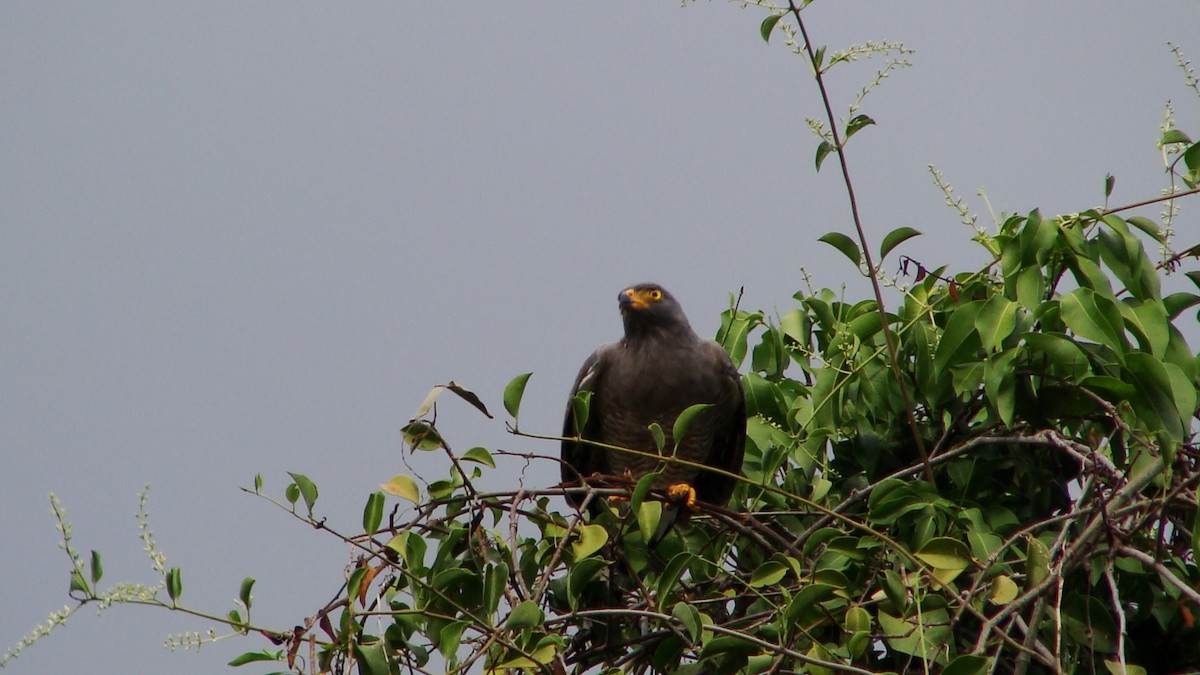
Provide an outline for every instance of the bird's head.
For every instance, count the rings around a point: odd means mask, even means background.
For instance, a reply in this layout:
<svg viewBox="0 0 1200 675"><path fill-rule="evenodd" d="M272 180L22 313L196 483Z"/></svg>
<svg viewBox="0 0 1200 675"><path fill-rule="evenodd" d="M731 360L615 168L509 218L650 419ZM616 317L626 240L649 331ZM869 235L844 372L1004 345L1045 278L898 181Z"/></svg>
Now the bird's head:
<svg viewBox="0 0 1200 675"><path fill-rule="evenodd" d="M659 285L652 283L643 283L625 289L619 294L618 299L627 339L652 333L669 334L679 332L690 334L692 330L678 301L668 292Z"/></svg>

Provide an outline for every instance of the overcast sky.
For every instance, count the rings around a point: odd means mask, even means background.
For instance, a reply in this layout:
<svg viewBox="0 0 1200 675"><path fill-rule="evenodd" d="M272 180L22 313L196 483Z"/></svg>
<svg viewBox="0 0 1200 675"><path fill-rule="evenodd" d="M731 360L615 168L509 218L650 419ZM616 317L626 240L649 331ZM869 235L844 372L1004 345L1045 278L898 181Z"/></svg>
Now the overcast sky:
<svg viewBox="0 0 1200 675"><path fill-rule="evenodd" d="M254 620L281 629L299 623L335 593L348 550L239 490L261 472L269 494L280 496L290 470L310 475L322 491L317 511L348 532L358 527L365 496L404 467L398 432L432 386L452 379L476 391L498 413L502 387L515 374L531 371L522 427L555 434L576 368L596 345L620 336L616 294L632 282L657 280L679 297L699 333L713 335L730 293L746 288L742 307L785 312L804 280L862 297L864 286L847 261L816 238L851 225L834 163L817 175L804 118L821 114L807 67L778 40L766 46L757 35L762 12L733 4L609 1L549 3L0 2L0 398L0 653L67 601L68 572L45 497L57 492L73 519L78 549L103 551L108 582L155 580L137 537L136 494L149 481L152 525L169 564L183 568L184 603L220 614L230 609L243 576L256 576ZM1100 204L1105 173L1117 176L1114 204L1151 198L1165 185L1155 143L1165 100L1173 99L1182 128L1200 133L1200 108L1166 46L1169 39L1200 60L1200 3L821 2L806 12L814 39L833 50L866 40L900 41L917 52L862 108L879 123L855 137L849 154L868 229L874 238L902 224L925 232L902 250L928 264L970 270L984 260L924 169L935 163L987 223L980 186L998 211L1074 212ZM89 609L9 666L16 673L212 673L239 652L270 646L257 639L228 640L192 653L169 653L160 646L168 633L209 628L205 623L157 610L118 607L99 619ZM441 427L453 446L558 451L516 439L456 400L440 409ZM882 63L876 59L833 71L830 82L839 112ZM550 485L556 470L546 464L526 472L527 485ZM1194 244L1196 206L1187 204L1177 227ZM447 469L423 456L416 469L435 479ZM515 484L521 466L506 465L494 485Z"/></svg>

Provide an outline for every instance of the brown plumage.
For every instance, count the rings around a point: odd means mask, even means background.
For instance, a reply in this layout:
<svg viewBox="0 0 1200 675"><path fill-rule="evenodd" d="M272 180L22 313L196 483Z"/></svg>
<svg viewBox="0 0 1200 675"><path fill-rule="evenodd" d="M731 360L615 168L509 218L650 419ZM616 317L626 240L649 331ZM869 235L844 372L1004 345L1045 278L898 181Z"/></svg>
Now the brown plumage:
<svg viewBox="0 0 1200 675"><path fill-rule="evenodd" d="M571 396L580 391L591 391L588 417L583 429L577 430L570 401L565 416L563 436L582 438L657 455L658 450L649 426L656 422L666 436L663 453L669 453L675 445L671 430L680 412L695 404L713 404L693 420L676 448L678 457L736 474L740 472L744 449L746 415L741 380L731 360L718 343L701 338L693 331L676 299L658 285L645 283L626 289L618 296L626 334L621 341L602 345L586 360L578 374ZM563 479L569 483L596 473L638 478L661 467L658 457L646 457L567 440L562 443ZM675 463L667 464L654 487L662 489L683 484L693 487L697 500L725 506L737 481L726 476ZM572 494L571 501L578 507L583 498Z"/></svg>

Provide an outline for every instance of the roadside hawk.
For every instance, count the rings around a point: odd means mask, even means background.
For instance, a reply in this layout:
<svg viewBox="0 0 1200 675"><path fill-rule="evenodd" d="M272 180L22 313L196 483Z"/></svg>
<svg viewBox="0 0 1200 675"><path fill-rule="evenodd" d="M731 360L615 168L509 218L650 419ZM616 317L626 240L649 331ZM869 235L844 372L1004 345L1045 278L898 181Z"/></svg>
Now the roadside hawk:
<svg viewBox="0 0 1200 675"><path fill-rule="evenodd" d="M571 392L572 401L580 391L591 392L586 421L582 429L578 429L570 400L566 410L562 447L562 476L565 483L573 483L597 473L637 479L660 468L659 451L649 425L657 423L665 436L662 453L670 455L737 474L742 467L746 422L744 397L738 370L720 345L695 334L676 299L658 284L644 283L623 290L618 297L625 333L623 340L601 346L583 363ZM737 483L733 478L676 463L666 463L654 486L682 499L688 505L669 516L666 510L654 542L664 536L675 519L687 520L696 499L724 507ZM695 404L711 404L692 420L677 444L671 430L681 412ZM609 445L641 451L653 456L638 455L570 440L575 436ZM583 503L583 495L569 495L569 499L576 507Z"/></svg>

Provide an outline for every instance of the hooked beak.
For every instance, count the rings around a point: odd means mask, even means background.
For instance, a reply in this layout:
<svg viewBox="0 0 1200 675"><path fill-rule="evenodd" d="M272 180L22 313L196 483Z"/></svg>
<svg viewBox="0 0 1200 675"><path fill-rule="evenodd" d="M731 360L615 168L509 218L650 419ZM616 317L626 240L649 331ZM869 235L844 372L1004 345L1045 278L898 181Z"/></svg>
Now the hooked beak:
<svg viewBox="0 0 1200 675"><path fill-rule="evenodd" d="M649 305L639 292L632 288L627 288L619 294L618 298L620 311L623 312L631 310L639 310L644 309Z"/></svg>

